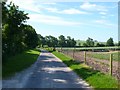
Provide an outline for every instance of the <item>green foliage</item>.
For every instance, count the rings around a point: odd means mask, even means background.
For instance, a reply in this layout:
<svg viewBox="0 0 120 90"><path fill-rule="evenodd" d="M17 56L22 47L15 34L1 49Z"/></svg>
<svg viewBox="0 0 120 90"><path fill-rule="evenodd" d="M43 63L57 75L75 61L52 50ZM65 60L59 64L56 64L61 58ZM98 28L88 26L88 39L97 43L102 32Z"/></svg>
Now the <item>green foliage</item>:
<svg viewBox="0 0 120 90"><path fill-rule="evenodd" d="M39 43L40 47L42 47L47 44L46 43L45 39L42 35L38 34L38 40L39 38L38 45Z"/></svg>
<svg viewBox="0 0 120 90"><path fill-rule="evenodd" d="M54 48L58 45L58 41L57 38L54 37L50 35L45 37L46 43L49 47L54 47Z"/></svg>
<svg viewBox="0 0 120 90"><path fill-rule="evenodd" d="M88 39L86 41L87 46L92 47L94 46L94 42L93 39L88 37Z"/></svg>
<svg viewBox="0 0 120 90"><path fill-rule="evenodd" d="M58 46L63 47L72 47L76 46L76 42L73 37L72 40L70 36L67 36L67 40L63 35L60 35L59 38L58 42Z"/></svg>
<svg viewBox="0 0 120 90"><path fill-rule="evenodd" d="M89 46L85 43L83 43L84 48L85 47L87 47Z"/></svg>
<svg viewBox="0 0 120 90"><path fill-rule="evenodd" d="M81 46L87 47L86 41L82 40L76 40L76 46L80 46L83 47ZM99 42L96 40L94 40L94 46L102 47L106 45L106 42ZM81 45L79 45L80 42Z"/></svg>
<svg viewBox="0 0 120 90"><path fill-rule="evenodd" d="M6 58L8 58L10 56L17 55L15 54L20 53L28 48L33 48L37 46L38 38L37 40L37 35L35 31L30 25L26 25L24 24L29 17L27 16L28 14L23 11L19 10L19 7L13 4L12 1L9 5L5 5L7 4L3 2L2 5L2 17L3 15L2 19L3 23L2 21L2 36L3 34L2 39L2 52L3 64L6 60Z"/></svg>
<svg viewBox="0 0 120 90"><path fill-rule="evenodd" d="M68 66L73 70L82 78L88 82L93 88L117 88L118 87L117 83L118 85L118 81L114 78L108 75L106 75L97 71L92 70L90 67L84 64L78 63L74 61L69 57L68 57L61 53L57 52L53 52L53 54L57 56L59 58Z"/></svg>
<svg viewBox="0 0 120 90"><path fill-rule="evenodd" d="M24 29L23 30L25 35L24 38L24 43L26 44L28 48L35 48L38 44L38 38L37 34L35 30L32 26L28 25L24 25Z"/></svg>
<svg viewBox="0 0 120 90"><path fill-rule="evenodd" d="M76 44L76 42L73 37L72 40L70 36L69 37L68 35L66 40L65 36L61 35L57 38L60 38L58 39L55 37L50 35L48 36L43 37L42 35L38 34L39 41L38 39L39 43L38 41L40 47L44 47L46 45L49 47L53 47L55 50L55 47L59 46L60 47L74 47Z"/></svg>
<svg viewBox="0 0 120 90"><path fill-rule="evenodd" d="M62 35L60 35L59 38L59 46L61 47L65 47L66 45L66 40L64 36Z"/></svg>
<svg viewBox="0 0 120 90"><path fill-rule="evenodd" d="M81 43L79 41L78 45L81 46Z"/></svg>
<svg viewBox="0 0 120 90"><path fill-rule="evenodd" d="M114 43L113 38L109 38L107 41L106 45L109 46L114 46Z"/></svg>
<svg viewBox="0 0 120 90"><path fill-rule="evenodd" d="M97 43L96 46L99 47L105 47L105 45L101 43Z"/></svg>
<svg viewBox="0 0 120 90"><path fill-rule="evenodd" d="M76 44L76 42L73 37L72 40L70 36L67 36L66 42L66 46L69 47L74 47Z"/></svg>

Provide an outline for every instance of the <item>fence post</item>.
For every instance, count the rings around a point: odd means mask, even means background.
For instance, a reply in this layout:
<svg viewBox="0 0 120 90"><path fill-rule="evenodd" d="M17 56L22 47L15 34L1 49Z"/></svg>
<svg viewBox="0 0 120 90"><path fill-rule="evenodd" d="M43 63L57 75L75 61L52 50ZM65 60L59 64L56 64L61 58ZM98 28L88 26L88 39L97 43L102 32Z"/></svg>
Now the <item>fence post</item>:
<svg viewBox="0 0 120 90"><path fill-rule="evenodd" d="M73 50L73 60L74 58L74 48Z"/></svg>
<svg viewBox="0 0 120 90"><path fill-rule="evenodd" d="M68 49L67 51L67 56L68 54Z"/></svg>
<svg viewBox="0 0 120 90"><path fill-rule="evenodd" d="M86 51L84 51L84 62L86 65Z"/></svg>
<svg viewBox="0 0 120 90"><path fill-rule="evenodd" d="M61 54L62 52L62 46L61 48Z"/></svg>
<svg viewBox="0 0 120 90"><path fill-rule="evenodd" d="M112 77L112 64L113 54L110 54L110 74Z"/></svg>

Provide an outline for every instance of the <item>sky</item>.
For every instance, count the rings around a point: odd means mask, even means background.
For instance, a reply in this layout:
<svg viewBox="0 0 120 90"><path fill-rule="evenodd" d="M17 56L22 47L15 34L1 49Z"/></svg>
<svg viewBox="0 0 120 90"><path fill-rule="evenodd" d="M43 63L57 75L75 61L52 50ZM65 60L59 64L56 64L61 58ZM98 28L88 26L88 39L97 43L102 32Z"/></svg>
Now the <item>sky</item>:
<svg viewBox="0 0 120 90"><path fill-rule="evenodd" d="M116 43L118 40L118 2L92 2L88 1L80 2L39 2L42 0L12 0L12 2L19 6L19 9L25 11L25 13L28 13L28 15L30 18L31 19L27 20L27 24L29 24L34 27L37 33L42 35L43 36L51 35L57 37L61 35L64 35L65 37L70 36L75 39L84 40L85 40L89 37L94 39L95 40L103 42L108 40L111 36L113 38ZM7 3L8 4L11 0L8 0Z"/></svg>

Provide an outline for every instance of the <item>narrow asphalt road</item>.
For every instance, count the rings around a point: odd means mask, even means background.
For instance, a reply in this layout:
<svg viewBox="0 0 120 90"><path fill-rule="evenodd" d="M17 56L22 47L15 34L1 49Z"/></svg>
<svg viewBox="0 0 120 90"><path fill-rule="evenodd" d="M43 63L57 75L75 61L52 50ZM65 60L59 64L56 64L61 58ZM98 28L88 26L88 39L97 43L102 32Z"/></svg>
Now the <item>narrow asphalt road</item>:
<svg viewBox="0 0 120 90"><path fill-rule="evenodd" d="M13 78L11 78L8 80L3 80L3 88L86 88L90 89L89 85L84 81L75 74L77 73L75 73L69 68L59 59L51 53L50 53L46 51L42 50L42 51L36 62L29 68L25 70L20 73L16 74Z"/></svg>

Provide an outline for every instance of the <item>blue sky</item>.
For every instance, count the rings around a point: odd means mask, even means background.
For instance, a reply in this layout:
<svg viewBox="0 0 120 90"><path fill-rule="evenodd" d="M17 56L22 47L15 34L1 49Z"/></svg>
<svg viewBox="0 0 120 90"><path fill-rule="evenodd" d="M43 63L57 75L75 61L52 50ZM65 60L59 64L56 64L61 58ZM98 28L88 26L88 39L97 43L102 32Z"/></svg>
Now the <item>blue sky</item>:
<svg viewBox="0 0 120 90"><path fill-rule="evenodd" d="M93 38L94 40L103 41L107 41L111 36L116 42L118 39L118 3L116 2L87 2L89 1L83 2L45 2L41 3L40 0L12 0L14 3L19 6L20 10L24 10L27 13L29 13L28 17L29 15L30 19L26 22L29 24L33 26L38 34L40 34L44 36L48 35L52 35L56 37L57 37L62 34L62 35L66 36L70 36L76 39L85 40L89 37ZM11 0L8 0L8 4L11 1Z"/></svg>

